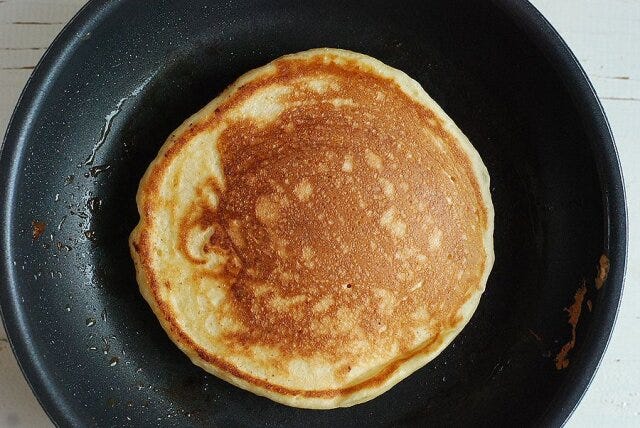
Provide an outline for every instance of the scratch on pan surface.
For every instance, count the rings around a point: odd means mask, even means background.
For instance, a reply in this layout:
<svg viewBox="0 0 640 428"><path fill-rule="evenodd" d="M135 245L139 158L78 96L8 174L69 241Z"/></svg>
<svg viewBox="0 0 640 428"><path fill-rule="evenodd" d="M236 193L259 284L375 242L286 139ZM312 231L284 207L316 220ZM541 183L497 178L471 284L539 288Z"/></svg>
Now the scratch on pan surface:
<svg viewBox="0 0 640 428"><path fill-rule="evenodd" d="M607 279L610 267L610 261L608 257L604 254L602 254L599 260L598 273L597 277L595 279L595 286L597 290L601 289Z"/></svg>
<svg viewBox="0 0 640 428"><path fill-rule="evenodd" d="M569 308L565 308L569 315L568 323L572 326L571 338L561 349L555 358L556 368L557 370L561 370L567 368L570 362L568 358L569 352L574 348L576 341L576 330L582 308L582 304L587 290L586 285L586 280L583 280L582 284L575 294L574 298L574 302Z"/></svg>
<svg viewBox="0 0 640 428"><path fill-rule="evenodd" d="M105 116L105 121L98 140L94 145L91 153L85 161L85 165L92 165L98 151L104 143L110 131L114 119L121 111L126 101L140 94L153 77L154 75L148 77L128 95L119 100L115 108Z"/></svg>

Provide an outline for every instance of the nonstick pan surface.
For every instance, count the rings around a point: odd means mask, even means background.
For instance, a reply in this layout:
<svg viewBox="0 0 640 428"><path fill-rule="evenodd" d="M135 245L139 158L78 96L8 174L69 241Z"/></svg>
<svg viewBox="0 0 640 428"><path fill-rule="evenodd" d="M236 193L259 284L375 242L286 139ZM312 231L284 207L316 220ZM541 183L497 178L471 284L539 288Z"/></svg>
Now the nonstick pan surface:
<svg viewBox="0 0 640 428"><path fill-rule="evenodd" d="M8 129L0 162L1 307L6 329L25 376L50 417L61 426L321 426L454 425L495 426L562 425L588 386L604 351L615 320L624 277L627 226L623 186L616 152L606 118L581 67L555 31L529 3L518 1L477 1L459 0L342 2L246 1L98 1L89 2L56 40L30 78ZM138 218L134 198L140 178L170 132L243 73L284 54L322 46L350 49L373 56L417 79L469 137L490 171L495 209L495 266L476 314L460 336L438 358L377 399L350 408L322 411L288 408L234 387L198 369L171 343L139 293L126 241ZM595 286L599 260L610 260L609 276L600 290ZM568 347L568 366L563 369L556 356ZM581 313L574 330L567 308Z"/></svg>

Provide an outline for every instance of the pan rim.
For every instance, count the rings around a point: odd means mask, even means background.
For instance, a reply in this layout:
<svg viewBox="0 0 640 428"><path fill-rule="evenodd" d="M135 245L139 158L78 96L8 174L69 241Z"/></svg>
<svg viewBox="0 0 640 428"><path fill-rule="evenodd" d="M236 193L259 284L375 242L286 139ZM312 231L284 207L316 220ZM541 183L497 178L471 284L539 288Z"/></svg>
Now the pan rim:
<svg viewBox="0 0 640 428"><path fill-rule="evenodd" d="M17 167L16 156L25 142L29 119L37 110L38 100L46 91L45 89L56 73L56 69L67 60L68 54L79 41L77 34L86 34L88 28L93 28L108 11L109 0L89 0L71 19L54 39L46 50L29 77L19 97L8 124L0 149L0 189L4 190L4 197L0 198L0 252L3 256L0 262L0 315L12 352L29 387L49 419L57 426L81 426L84 418L75 411L73 403L65 402L55 392L56 388L40 365L33 349L31 339L17 301L17 296L12 285L16 282L13 278L10 259L12 244L10 237L12 218L11 211L14 189L14 178Z"/></svg>
<svg viewBox="0 0 640 428"><path fill-rule="evenodd" d="M565 400L553 399L540 421L541 426L563 426L574 412L592 382L605 354L614 329L621 302L625 279L628 253L628 213L623 174L618 152L610 125L601 102L588 76L575 55L557 31L538 9L527 0L523 2L509 2L497 1L502 9L506 9L516 18L515 23L520 26L555 66L556 71L561 77L570 94L580 107L579 112L582 117L590 114L599 145L591 143L602 188L607 230L605 234L606 246L605 250L610 259L617 260L619 264L616 269L611 270L607 280L607 290L602 303L606 310L604 325L599 325L597 335L592 330L582 345L591 349L571 369L573 374L556 393L556 397L565 393ZM568 385L576 376L575 383ZM579 371L584 374L575 376Z"/></svg>
<svg viewBox="0 0 640 428"><path fill-rule="evenodd" d="M588 125L592 126L597 142L590 146L595 156L604 197L603 204L609 224L607 237L610 257L614 260L602 298L604 313L599 325L592 328L583 345L589 349L571 370L583 373L573 383L565 381L562 389L563 399L554 399L542 417L542 425L561 426L568 420L587 390L601 362L612 334L621 300L627 261L628 229L627 206L619 158L611 129L603 108L587 75L565 42L541 13L529 1L513 2L506 0L493 0L494 4L507 13L521 29L524 37L529 37L552 63L574 99L580 102L580 115L589 119ZM47 49L25 85L8 124L0 151L0 189L4 190L4 197L0 198L0 252L3 256L0 265L0 313L10 344L19 366L29 386L49 418L56 424L66 426L82 425L86 417L74 403L64 399L54 391L62 386L56 384L44 370L37 355L33 351L33 343L18 298L11 263L12 202L15 197L15 178L18 166L17 157L27 140L29 132L29 119L38 112L40 99L81 38L77 34L87 34L119 5L108 0L90 0L67 24Z"/></svg>

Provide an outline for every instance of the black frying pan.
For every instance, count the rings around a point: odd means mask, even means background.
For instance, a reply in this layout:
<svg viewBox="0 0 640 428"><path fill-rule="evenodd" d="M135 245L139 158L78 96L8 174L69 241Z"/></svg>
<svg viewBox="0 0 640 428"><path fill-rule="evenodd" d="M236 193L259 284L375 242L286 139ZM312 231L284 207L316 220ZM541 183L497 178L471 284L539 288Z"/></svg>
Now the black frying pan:
<svg viewBox="0 0 640 428"><path fill-rule="evenodd" d="M620 298L625 266L627 226L622 178L608 123L590 84L571 52L544 18L527 2L450 0L392 2L387 0L301 2L289 1L122 1L91 1L55 41L35 71L19 103L6 136L0 167L1 305L7 332L27 379L50 417L59 425L328 426L436 425L560 425L568 418L592 378L610 336ZM139 179L169 133L244 72L284 54L322 46L346 48L373 56L417 79L469 137L490 170L495 211L495 266L476 314L460 336L437 359L377 399L345 410L311 411L286 407L236 388L194 367L168 339L138 292L126 239L138 219L134 199ZM555 356L572 337L567 311L582 283L587 287L568 368L557 370ZM598 291L594 285L597 262L603 253L612 260L606 285ZM33 239L33 224L47 227L39 238Z"/></svg>

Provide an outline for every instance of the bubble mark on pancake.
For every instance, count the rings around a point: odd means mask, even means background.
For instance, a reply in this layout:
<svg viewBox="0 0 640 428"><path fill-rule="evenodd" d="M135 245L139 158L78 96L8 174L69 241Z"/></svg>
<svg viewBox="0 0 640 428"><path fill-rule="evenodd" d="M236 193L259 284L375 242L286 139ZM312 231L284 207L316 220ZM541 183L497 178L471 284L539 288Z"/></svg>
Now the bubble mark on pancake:
<svg viewBox="0 0 640 428"><path fill-rule="evenodd" d="M402 238L405 236L407 227L405 222L400 218L395 207L391 207L384 212L380 218L380 225L383 227L395 237L398 238Z"/></svg>
<svg viewBox="0 0 640 428"><path fill-rule="evenodd" d="M345 154L341 169L344 172L349 173L353 171L353 157L349 154Z"/></svg>
<svg viewBox="0 0 640 428"><path fill-rule="evenodd" d="M299 200L299 201L303 202L307 200L311 197L313 193L313 189L312 185L308 179L304 178L295 186L294 192Z"/></svg>
<svg viewBox="0 0 640 428"><path fill-rule="evenodd" d="M382 170L383 166L382 158L369 149L366 149L365 154L365 159L368 166L375 170L380 171Z"/></svg>

